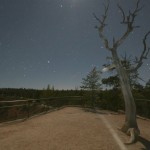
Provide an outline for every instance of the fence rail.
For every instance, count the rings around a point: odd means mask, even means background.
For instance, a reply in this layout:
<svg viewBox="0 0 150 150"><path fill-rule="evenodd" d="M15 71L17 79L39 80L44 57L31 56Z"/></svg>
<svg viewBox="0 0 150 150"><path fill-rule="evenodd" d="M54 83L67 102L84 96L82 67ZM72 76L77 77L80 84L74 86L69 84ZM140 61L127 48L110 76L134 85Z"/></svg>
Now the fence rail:
<svg viewBox="0 0 150 150"><path fill-rule="evenodd" d="M81 96L66 96L64 97L55 97L36 99L19 100L5 101L0 101L0 123L3 122L11 121L21 119L26 119L38 114L45 113L54 109L61 108L59 107L66 106L75 106L75 105L87 107L91 105L86 103L88 102ZM146 99L136 99L135 97L135 100L137 108L137 114L143 117L150 118L150 100ZM95 106L100 108L105 109L107 108L109 111L109 107L105 106L103 108L103 104L100 99L98 102L98 103L95 104ZM104 105L114 106L114 104L109 101L110 102ZM118 106L118 111L120 108L118 104Z"/></svg>
<svg viewBox="0 0 150 150"><path fill-rule="evenodd" d="M134 99L137 101L143 101L141 102L145 101L150 102L150 100L146 99Z"/></svg>
<svg viewBox="0 0 150 150"><path fill-rule="evenodd" d="M0 101L0 103L10 103L21 102L34 101L48 100L57 99L70 98L83 98L80 96L66 96L62 97L52 97L48 98L34 99L20 100L4 101Z"/></svg>
<svg viewBox="0 0 150 150"><path fill-rule="evenodd" d="M137 114L143 117L150 118L150 100L148 99L141 99L135 98L135 101L137 110Z"/></svg>
<svg viewBox="0 0 150 150"><path fill-rule="evenodd" d="M79 106L83 105L82 97L80 96L69 96L67 97L55 97L36 99L19 100L5 101L0 101L0 122L3 122L15 120L28 118L33 116L39 114L46 112L47 112L50 110L55 109L61 107L65 105L79 105Z"/></svg>

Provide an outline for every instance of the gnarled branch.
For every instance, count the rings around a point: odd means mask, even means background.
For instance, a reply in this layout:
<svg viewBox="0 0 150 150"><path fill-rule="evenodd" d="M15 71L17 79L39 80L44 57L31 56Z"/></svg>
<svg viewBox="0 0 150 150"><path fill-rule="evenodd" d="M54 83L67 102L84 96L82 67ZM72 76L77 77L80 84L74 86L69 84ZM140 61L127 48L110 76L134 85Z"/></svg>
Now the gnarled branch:
<svg viewBox="0 0 150 150"><path fill-rule="evenodd" d="M143 59L147 59L148 54L150 50L149 46L148 48L146 42L147 38L150 33L150 31L146 33L143 39L143 50L140 57L138 58L136 57L135 63L137 64L136 67L135 67L129 71L133 72L137 70L141 67L143 63Z"/></svg>
<svg viewBox="0 0 150 150"><path fill-rule="evenodd" d="M134 29L139 27L140 26L135 26L134 23L136 17L138 13L142 8L143 7L139 7L140 0L138 0L136 4L136 7L134 11L132 13L130 10L128 15L125 15L125 13L123 9L119 4L117 5L122 14L122 19L121 24L125 24L127 27L127 28L124 34L117 40L115 41L117 42L113 42L113 48L115 49L119 47L125 40Z"/></svg>
<svg viewBox="0 0 150 150"><path fill-rule="evenodd" d="M129 35L134 29L140 27L134 25L135 19L138 13L143 7L138 6L140 5L140 0L137 0L136 6L134 10L133 11L129 11L129 13L130 14L126 15L123 9L119 4L117 5L122 14L122 19L121 24L125 24L127 27L126 31L123 34L118 40L115 40L114 36L113 39L113 47L111 47L107 38L104 34L103 32L105 27L106 27L106 21L108 13L109 5L110 1L109 3L109 0L107 5L104 5L104 15L102 15L102 19L99 19L93 12L93 15L95 18L100 24L100 25L95 27L98 29L100 38L101 38L105 46L105 48L111 51L115 49L116 50L126 39Z"/></svg>
<svg viewBox="0 0 150 150"><path fill-rule="evenodd" d="M106 22L105 24L107 17L107 15L109 7L109 0L107 5L104 5L104 11L105 9L104 14L103 16L102 14L102 19L99 19L95 14L94 12L93 15L98 22L100 23L99 28L97 25L96 27L98 30L99 31L99 35L103 42L104 42L105 48L111 51L112 49L109 44L107 37L103 34L104 29L106 25Z"/></svg>

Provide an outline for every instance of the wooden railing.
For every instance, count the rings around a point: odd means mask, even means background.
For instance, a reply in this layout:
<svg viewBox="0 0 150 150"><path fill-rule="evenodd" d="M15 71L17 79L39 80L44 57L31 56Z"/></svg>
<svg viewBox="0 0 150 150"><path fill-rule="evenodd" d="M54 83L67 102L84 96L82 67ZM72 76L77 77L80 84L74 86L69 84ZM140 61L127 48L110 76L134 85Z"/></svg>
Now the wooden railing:
<svg viewBox="0 0 150 150"><path fill-rule="evenodd" d="M17 120L22 120L27 119L33 116L48 112L53 110L58 109L63 106L82 106L86 107L89 106L84 104L86 103L83 97L79 96L71 96L69 97L54 97L38 99L17 100L7 101L0 101L0 123L5 122ZM135 99L136 104L137 108L137 114L144 117L149 118L150 118L150 100L144 99ZM103 109L100 101L99 104L95 104L96 108L97 106Z"/></svg>
<svg viewBox="0 0 150 150"><path fill-rule="evenodd" d="M12 121L15 120L26 119L35 115L38 115L42 113L45 113L52 110L62 107L62 106L73 105L75 106L76 105L80 106L84 104L83 103L82 97L78 96L71 96L69 97L54 97L38 99L17 100L7 101L0 101L0 122Z"/></svg>
<svg viewBox="0 0 150 150"><path fill-rule="evenodd" d="M143 117L150 118L150 100L146 99L135 99L137 110L137 114Z"/></svg>

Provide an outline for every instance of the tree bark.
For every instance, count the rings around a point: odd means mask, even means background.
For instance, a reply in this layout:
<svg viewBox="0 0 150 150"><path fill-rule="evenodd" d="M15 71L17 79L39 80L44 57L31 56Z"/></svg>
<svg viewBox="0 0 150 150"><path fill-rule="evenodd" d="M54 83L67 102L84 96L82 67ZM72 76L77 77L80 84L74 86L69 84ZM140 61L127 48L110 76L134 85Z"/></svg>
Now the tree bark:
<svg viewBox="0 0 150 150"><path fill-rule="evenodd" d="M113 49L112 52L113 59L114 63L116 66L116 68L120 81L121 88L125 103L125 122L122 128L120 129L124 132L127 133L129 132L131 128L133 128L137 135L138 134L139 136L140 132L140 131L137 124L136 117L136 107L135 103L131 90L129 79L127 72L123 67L118 56L116 49ZM130 132L129 134L131 134Z"/></svg>
<svg viewBox="0 0 150 150"><path fill-rule="evenodd" d="M121 12L122 16L122 20L121 24L126 25L126 29L125 31L119 39L118 37L117 41L113 36L113 42L112 47L108 39L103 32L105 27L106 27L106 22L105 24L108 14L109 4L109 0L108 3L106 6L104 4L104 14L102 15L102 19L99 19L94 13L94 16L96 19L100 24L97 28L97 25L96 27L98 30L100 38L103 42L105 46L105 48L111 52L112 53L112 57L119 77L121 88L125 103L125 122L122 128L121 129L122 131L131 135L131 137L130 142L133 143L135 139L140 133L140 131L137 124L136 117L136 107L134 99L132 93L130 85L129 76L128 71L123 66L118 56L117 51L117 50L119 47L127 38L133 31L134 29L140 27L135 25L135 19L142 7L140 7L140 0L137 0L135 10L134 8L132 12L130 9L128 14L127 15L124 11L122 7L118 4L118 7ZM147 47L146 42L147 37L150 33L150 30L149 32L145 34L143 41L144 49L139 59L137 57L136 60L136 64L138 65L129 71L132 72L137 71L138 67L139 69L143 63L143 59L146 59L148 54L150 50L150 48ZM106 71L108 71L107 70L103 70ZM108 69L109 71L109 68L107 68Z"/></svg>

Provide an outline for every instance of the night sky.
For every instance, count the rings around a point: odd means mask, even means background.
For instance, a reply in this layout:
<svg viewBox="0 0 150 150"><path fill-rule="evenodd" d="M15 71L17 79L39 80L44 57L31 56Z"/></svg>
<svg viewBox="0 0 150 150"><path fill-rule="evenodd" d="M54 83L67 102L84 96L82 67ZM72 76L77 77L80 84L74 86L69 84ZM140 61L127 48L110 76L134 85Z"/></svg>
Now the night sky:
<svg viewBox="0 0 150 150"><path fill-rule="evenodd" d="M0 0L0 88L32 88L39 89L46 88L48 84L54 85L55 89L73 89L76 87L80 87L82 79L95 66L99 69L103 68L103 64L108 63L107 56L110 56L110 52L105 49L98 35L98 31L93 27L98 24L93 15L94 12L99 18L103 13L103 4L104 0ZM141 28L135 30L129 37L124 44L120 47L119 52L122 57L126 53L132 57L139 56L143 48L142 41L145 33L150 30L150 0L142 0L141 4L145 6L136 19L136 24L141 26ZM108 38L112 40L113 36L118 37L124 32L124 26L120 26L121 16L120 12L115 4L119 2L127 13L129 8L134 8L136 0L110 0L111 3L107 23L108 25L105 31ZM142 78L146 81L150 78L150 58L144 62L142 67L139 71ZM105 73L102 77L109 75L109 73ZM150 39L147 42L150 47Z"/></svg>

